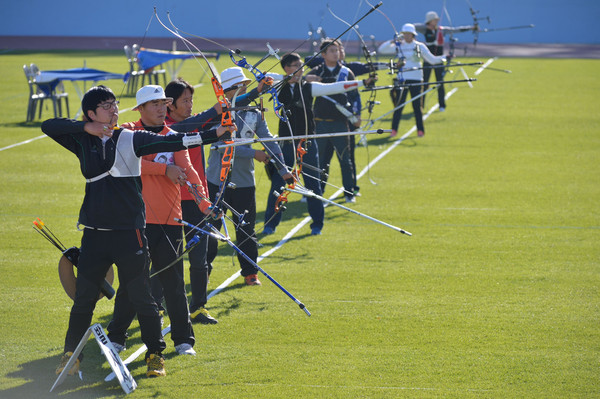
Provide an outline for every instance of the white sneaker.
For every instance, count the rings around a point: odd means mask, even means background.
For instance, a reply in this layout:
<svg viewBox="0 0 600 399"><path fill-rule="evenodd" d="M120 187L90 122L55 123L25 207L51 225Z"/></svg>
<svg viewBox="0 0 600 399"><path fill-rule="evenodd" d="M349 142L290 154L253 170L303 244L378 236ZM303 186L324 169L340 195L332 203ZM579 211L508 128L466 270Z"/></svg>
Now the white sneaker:
<svg viewBox="0 0 600 399"><path fill-rule="evenodd" d="M190 355L195 356L196 354L195 350L193 348L190 344L185 343L178 345L174 347L179 355Z"/></svg>

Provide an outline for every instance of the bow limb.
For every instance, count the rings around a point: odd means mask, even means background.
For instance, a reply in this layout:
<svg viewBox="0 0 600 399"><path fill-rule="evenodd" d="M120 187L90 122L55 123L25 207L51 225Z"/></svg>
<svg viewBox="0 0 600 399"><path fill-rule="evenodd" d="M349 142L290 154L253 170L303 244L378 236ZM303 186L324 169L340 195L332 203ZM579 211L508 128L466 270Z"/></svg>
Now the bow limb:
<svg viewBox="0 0 600 399"><path fill-rule="evenodd" d="M303 68L305 64L309 64L313 59L319 55L319 53L315 53L314 55L308 58L303 65L302 65L296 70L287 76L281 81L274 85L279 88L288 83L291 78L299 71ZM356 25L365 18L380 7L384 3L380 1L377 5L373 6L367 2L371 8L369 11L368 11L355 22L350 25L354 26ZM330 45L334 43L349 31L353 28L349 27L336 37L332 39ZM321 51L322 52L328 47L324 47Z"/></svg>
<svg viewBox="0 0 600 399"><path fill-rule="evenodd" d="M327 7L331 15L338 20L351 28L355 32L361 43L361 47L369 70L369 78L377 78L376 68L372 59L371 54L363 37L360 33L356 27L356 25L352 25L335 14L328 3ZM370 93L368 101L367 100L368 119L364 126L368 126L371 119L377 93L374 91Z"/></svg>
<svg viewBox="0 0 600 399"><path fill-rule="evenodd" d="M167 16L170 23L177 32L183 33L189 36L204 40L219 46L228 51L231 59L234 64L238 66L249 70L255 77L258 84L267 76L256 67L261 63L267 59L271 55L277 56L279 49L275 50L267 43L269 51L263 58L253 65L247 62L246 57L242 57L239 61L235 59L235 55L241 55L241 49L236 49L234 50L213 40L190 33L186 32L175 26L168 13ZM274 105L274 112L280 119L285 121L285 115L280 113L280 109L284 106L279 101L277 97L277 91L273 86L264 92L271 94Z"/></svg>
<svg viewBox="0 0 600 399"><path fill-rule="evenodd" d="M402 36L397 30L391 19L381 10L377 9L378 12L385 18L392 28L394 35L393 39L395 46L396 53L396 57L398 60L394 66L394 60L390 60L390 69L393 73L395 67L399 69L399 80L404 81L402 68L406 62L406 58L403 53L401 45L401 40ZM372 6L368 0L365 1L367 5ZM372 125L372 123L364 125L367 128Z"/></svg>
<svg viewBox="0 0 600 399"><path fill-rule="evenodd" d="M452 58L454 58L455 48L455 42L458 40L454 36L452 28L449 31L449 52L441 75L443 79L447 73L450 67ZM445 15L451 27L454 26L446 5L446 0L444 0L443 2L442 19ZM442 20L440 18L438 29L442 30L441 24Z"/></svg>
<svg viewBox="0 0 600 399"><path fill-rule="evenodd" d="M269 49L269 53L256 63L253 65L247 62L246 57L236 60L233 51L230 51L230 57L233 63L237 66L249 70L254 76L258 83L267 77L264 73L256 67L272 54L276 55L277 51L273 50L267 42ZM267 93L271 94L271 96L273 103L274 112L277 117L284 122L288 121L284 111L282 113L283 104L279 100L277 90L273 85L269 85L269 88L261 94Z"/></svg>
<svg viewBox="0 0 600 399"><path fill-rule="evenodd" d="M478 42L479 34L481 31L479 28L479 20L487 20L488 23L491 23L491 20L489 16L483 17L478 17L478 15L480 11L478 10L474 10L470 1L466 0L471 15L473 19L473 25L472 29L474 37L474 43L473 41L474 48Z"/></svg>
<svg viewBox="0 0 600 399"><path fill-rule="evenodd" d="M387 21L391 26L394 32L394 39L393 39L396 46L396 53L399 58L402 52L400 46L400 40L401 36L397 30L391 19L381 10L378 7L377 10ZM372 7L374 7L370 4L368 0L365 0L366 4Z"/></svg>
<svg viewBox="0 0 600 399"><path fill-rule="evenodd" d="M203 52L189 40L183 37L180 33L173 30L166 26L160 19L156 13L156 7L154 10L158 22L168 31L181 40L197 62L202 67L198 59L192 50L193 47L202 57L208 66L212 75L211 80L213 90L222 110L221 125L227 127L231 127L235 131L235 126L230 109L231 105L226 97L222 86L215 72ZM219 214L219 204L223 196L227 186L234 154L233 150L226 150L223 156L220 176L221 182L219 191L213 203L213 209ZM223 141L226 143L230 141L229 139ZM205 221L208 216L200 223Z"/></svg>
<svg viewBox="0 0 600 399"><path fill-rule="evenodd" d="M182 35L166 26L159 18L155 7L154 9L155 15L160 25L175 36L179 38L184 44L193 57L204 70L192 49L196 50L196 52L200 54L206 63L212 75L211 81L215 95L223 111L222 114L222 119L221 126L234 126L233 122L230 110L229 112L230 105L224 94L224 92L217 76L210 63L202 51L190 41L182 36Z"/></svg>

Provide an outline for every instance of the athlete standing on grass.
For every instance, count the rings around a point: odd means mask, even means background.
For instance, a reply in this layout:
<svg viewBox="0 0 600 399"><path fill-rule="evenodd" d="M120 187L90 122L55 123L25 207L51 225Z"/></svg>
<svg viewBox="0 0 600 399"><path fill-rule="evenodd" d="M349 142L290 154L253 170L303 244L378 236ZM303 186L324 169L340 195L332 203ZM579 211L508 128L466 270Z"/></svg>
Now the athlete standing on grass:
<svg viewBox="0 0 600 399"><path fill-rule="evenodd" d="M198 131L197 126L203 129L218 116L219 112L216 106L194 116L193 120L185 120L192 116L194 87L184 80L180 78L169 83L165 89L165 95L173 99L172 103L168 105L167 114L165 121L166 125L177 131ZM214 324L219 323L208 311L205 307L207 300L207 289L209 277L209 265L207 261L207 243L208 237L201 233L198 237L200 241L188 254L190 270L191 301L189 305L190 317L193 323ZM186 186L181 186L181 197L182 219L203 229L206 216L199 208ZM203 187L207 187L205 169L204 150L202 146L188 150L191 163L200 178ZM195 236L194 230L184 225L186 241Z"/></svg>
<svg viewBox="0 0 600 399"><path fill-rule="evenodd" d="M313 109L313 98L319 96L336 94L346 92L374 82L374 77L364 81L346 81L330 83L309 82L303 78L303 65L300 56L296 53L288 53L282 57L280 63L287 76L291 76L279 90L279 99L283 104L288 115L291 132L287 123L279 121L279 137L296 136L299 140L283 142L282 149L286 165L291 168L295 165L296 151L300 139L307 134L311 135L315 133L315 125ZM302 171L305 187L318 195L322 194L319 176L319 152L318 145L314 139L306 141L306 153L303 158L304 167ZM285 182L278 174L273 174L265 214L265 222L263 234L274 234L276 226L281 222L281 212L275 212L276 197L272 191L280 191ZM322 202L316 198L308 197L307 201L308 211L312 219L311 228L311 235L320 235L323 227L324 217L324 207ZM275 78L283 78L281 75L277 76L273 74Z"/></svg>
<svg viewBox="0 0 600 399"><path fill-rule="evenodd" d="M145 232L145 210L141 191L141 156L166 151L179 151L188 147L216 141L227 131L224 127L202 134L160 136L149 132L134 132L123 129L112 130L118 121L118 103L112 91L103 85L89 89L82 99L83 122L61 118L47 120L42 125L43 132L79 158L81 171L87 182L78 223L84 227L79 260L75 297L70 316L61 363L56 370L57 374L61 373L90 325L94 309L100 293L100 286L109 268L113 263L117 265L121 290L127 291L129 300L138 317L143 342L147 347L146 359L149 377L165 375L163 352L166 346L161 334L158 308L150 292L148 247ZM81 354L68 374L77 374L82 356Z"/></svg>
<svg viewBox="0 0 600 399"><path fill-rule="evenodd" d="M425 23L418 23L414 24L416 31L424 35L425 39L425 44L432 54L436 56L442 56L444 53L444 35L470 31L476 31L479 29L477 25L471 26L450 27L439 25L440 18L435 11L428 11L425 17ZM436 81L442 81L444 77L444 68L435 68L426 59L423 63L423 80L426 84L429 80L431 75L432 68L435 72ZM443 83L438 86L438 97L439 111L444 112L446 107L445 98L445 89ZM421 99L421 104L425 103L425 95ZM425 84L423 91L427 90L429 86Z"/></svg>
<svg viewBox="0 0 600 399"><path fill-rule="evenodd" d="M320 169L328 172L333 153L336 153L340 166L345 195L345 201L349 203L357 202L354 196L356 183L355 168L353 164L353 145L354 135L344 137L332 137L318 139ZM322 96L315 99L314 110L317 134L324 133L344 132L349 131L349 117L340 112L340 108L347 111L350 106L349 93L341 93L331 96ZM321 43L321 52L324 62L312 70L307 74L318 76L318 81L324 83L345 82L354 80L355 76L351 70L340 62L342 51L340 42L328 39ZM360 126L360 108L357 109L357 114L351 113L350 118ZM323 193L325 190L325 181L320 185Z"/></svg>
<svg viewBox="0 0 600 399"><path fill-rule="evenodd" d="M198 114L192 115L194 87L183 79L179 78L168 84L165 90L166 97L173 97L173 103L168 106L168 112L165 122L172 130L180 132L189 132L201 130L216 126L220 123L221 108L219 102L212 108ZM193 323L212 324L219 323L216 319L212 317L206 308L207 300L207 287L212 267L207 261L208 239L206 235L200 234L199 238L200 242L188 253L190 265L190 282L192 297L190 304L190 317ZM183 220L194 225L204 226L205 215L200 211L193 198L186 188L181 186L181 201ZM201 180L206 188L204 152L203 148L199 147L189 150L190 159ZM258 86L246 95L238 95L236 104L244 105L258 97L264 85L264 79ZM195 231L184 225L186 237L194 236Z"/></svg>
<svg viewBox="0 0 600 399"><path fill-rule="evenodd" d="M179 259L176 264L163 271L160 270L178 260L182 239L182 228L173 218L181 219L181 207L180 186L187 181L198 185L198 190L206 196L205 189L190 162L187 150L173 152L162 152L155 155L147 155L142 158L142 195L148 211L146 232L148 239L148 245L152 262L152 272L160 272L154 279L160 280L161 285L153 295L156 301L163 293L172 327L171 336L178 354L196 355L193 347L195 340L192 324L190 319L183 272L183 259ZM141 88L136 94L137 105L134 109L140 111L140 121L127 123L122 126L134 130L148 130L164 136L176 133L165 125L167 106L173 100L166 97L162 87L155 85L149 85ZM115 301L114 316L108 327L108 337L120 349L124 348L127 331L135 315L126 291L119 289ZM204 200L198 205L203 213L210 214L210 202Z"/></svg>
<svg viewBox="0 0 600 399"><path fill-rule="evenodd" d="M256 212L256 191L254 173L254 160L267 164L272 157L276 157L275 165L281 178L286 181L293 182L293 178L284 165L280 146L275 142L263 143L268 148L267 152L253 149L250 145L236 147L232 162L231 181L236 188L226 187L223 198L236 212L243 214L247 211L243 219L244 223L236 225L236 238L238 247L256 264L258 256L258 249L255 232ZM252 139L255 135L259 138L273 138L259 110L235 111L234 121L237 127L236 138ZM245 76L242 67L231 67L221 72L221 81L226 97L231 101L235 95L245 95L246 87L251 81ZM219 189L221 165L224 149L222 150L211 150L208 160L207 174L208 186L211 200L214 201ZM261 285L255 266L242 256L238 254L238 259L244 279L246 285ZM210 265L217 255L218 242L214 237L208 237L208 262ZM221 229L221 222L216 220L213 224L217 229Z"/></svg>
<svg viewBox="0 0 600 399"><path fill-rule="evenodd" d="M422 90L423 74L421 60L423 59L432 64L440 64L446 60L444 56L434 56L424 44L415 40L417 33L414 24L403 24L402 31L404 39L400 46L398 56L401 57L400 63L406 63L400 69L397 76L397 80L401 87L391 89L391 93L395 108L396 106L405 103L409 90L413 99L420 94ZM425 133L422 114L421 101L412 101L412 105L416 122L418 136L422 137ZM393 115L391 137L396 137L404 106L402 106L395 111ZM383 54L389 53L390 46L386 43L381 44L378 51ZM405 84L409 86L401 86Z"/></svg>

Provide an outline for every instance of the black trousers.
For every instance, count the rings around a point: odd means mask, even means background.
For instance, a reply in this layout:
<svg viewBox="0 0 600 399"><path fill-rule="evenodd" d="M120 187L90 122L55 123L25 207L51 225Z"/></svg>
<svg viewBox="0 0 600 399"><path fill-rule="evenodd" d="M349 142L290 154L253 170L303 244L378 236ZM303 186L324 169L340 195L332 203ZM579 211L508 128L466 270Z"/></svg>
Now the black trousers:
<svg viewBox="0 0 600 399"><path fill-rule="evenodd" d="M396 101L393 107L395 107L406 102L407 97L409 90L411 94L411 98L414 98L422 92L422 86L411 86L392 90L396 91L395 95ZM412 105L416 122L417 130L424 131L423 118L422 116L421 101L416 100L412 101ZM404 106L396 110L393 115L392 126L393 131L398 129ZM406 84L417 83L421 83L421 81L407 80Z"/></svg>
<svg viewBox="0 0 600 399"><path fill-rule="evenodd" d="M205 306L207 302L207 286L211 270L207 261L208 241L208 237L184 225L186 242L193 238L197 234L200 241L188 254L190 265L190 281L191 291L190 314L199 308ZM194 225L196 225L204 220L205 216L199 209L197 204L192 200L181 200L183 220ZM197 227L204 228L205 222Z"/></svg>
<svg viewBox="0 0 600 399"><path fill-rule="evenodd" d="M248 213L244 217L245 225L236 227L236 245L251 259L256 262L258 255L258 249L255 240L256 236L255 232L256 212L255 187L241 187L233 189L231 188L226 188L223 198L224 201L239 213L244 213L247 209ZM239 254L237 256L240 264L242 277L257 273L255 266ZM208 237L208 249L207 261L210 266L217 255L218 245L218 241L212 237ZM209 182L208 186L211 202L215 200L219 187ZM210 223L218 229L222 228L220 220L212 220ZM224 212L227 209L223 207ZM232 217L237 222L236 218Z"/></svg>
<svg viewBox="0 0 600 399"><path fill-rule="evenodd" d="M429 80L431 75L431 71L434 70L435 74L436 81L442 81L444 76L443 75L445 68L431 68L432 65L424 61L423 78L424 78L423 82L427 83ZM440 108L445 108L445 89L443 83L437 88L438 96L438 103ZM425 103L425 95L421 99L421 104L424 105ZM429 88L429 85L425 85L422 90L425 91Z"/></svg>
<svg viewBox="0 0 600 399"><path fill-rule="evenodd" d="M149 265L148 244L144 230L129 230L101 231L85 229L83 233L78 268L75 299L71 311L68 330L66 335L64 351L73 352L90 325L94 309L100 293L100 285L113 262L117 266L120 285L118 291L127 298L128 306L133 314L137 314L140 326L142 340L148 348L148 354L163 351L166 346L161 334L160 319L157 306L151 294L148 270Z"/></svg>
<svg viewBox="0 0 600 399"><path fill-rule="evenodd" d="M195 340L192 324L190 319L183 272L183 260L179 260L175 265L152 278L160 280L163 289L165 302L171 323L171 337L175 345L186 343L194 346ZM150 255L152 262L152 273L165 267L177 258L179 251L175 252L172 245L177 249L182 239L182 231L181 226L148 224L146 230ZM111 341L124 344L127 335L127 331L134 317L134 312L132 311L130 295L119 287L115 299L115 306L113 318L108 327L108 336Z"/></svg>
<svg viewBox="0 0 600 399"><path fill-rule="evenodd" d="M184 226L185 238L187 243L197 234L200 242L188 253L188 257L190 264L190 283L192 295L191 303L189 304L190 314L199 308L205 306L207 302L207 289L211 268L207 261L208 237L189 227ZM205 216L200 210L194 200L181 200L183 220L204 229L205 222L203 222ZM157 278L151 279L152 293L160 310L164 310L162 303L164 296L162 282Z"/></svg>

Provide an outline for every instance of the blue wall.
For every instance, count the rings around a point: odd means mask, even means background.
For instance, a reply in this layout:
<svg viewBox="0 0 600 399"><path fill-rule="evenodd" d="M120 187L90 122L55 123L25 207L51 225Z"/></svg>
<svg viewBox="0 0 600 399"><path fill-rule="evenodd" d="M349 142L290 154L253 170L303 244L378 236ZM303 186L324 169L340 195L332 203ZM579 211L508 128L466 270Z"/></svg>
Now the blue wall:
<svg viewBox="0 0 600 399"><path fill-rule="evenodd" d="M185 31L211 38L268 38L303 39L307 37L309 21L316 27L322 25L329 36L335 36L346 28L330 15L326 8L328 2L336 14L348 21L355 20L369 9L364 0L264 0L258 1L240 0L218 1L196 0L192 1L160 0L151 1L133 0L101 0L93 3L80 0L17 0L3 2L3 21L0 27L0 36L18 36L22 35L143 37L156 5L161 19L166 19L166 12L170 11L174 23ZM509 31L481 33L480 43L577 43L600 44L600 33L597 26L600 15L600 0L471 0L473 7L481 11L480 16L490 16L493 23L481 22L481 28L489 28L533 24L536 28ZM381 8L392 20L398 30L403 23L423 21L426 11L434 10L441 15L444 0L385 0ZM365 36L374 35L378 42L392 37L392 28L382 15L375 11L360 24L360 30ZM446 0L447 8L454 25L472 24L467 0ZM147 36L165 37L170 35L153 19ZM462 34L459 42L473 42L472 34ZM447 26L448 18L443 15L442 24ZM100 5L93 10L91 4Z"/></svg>

